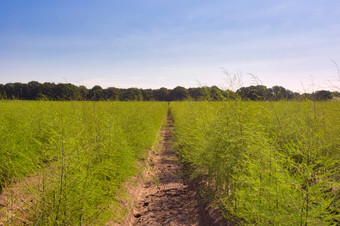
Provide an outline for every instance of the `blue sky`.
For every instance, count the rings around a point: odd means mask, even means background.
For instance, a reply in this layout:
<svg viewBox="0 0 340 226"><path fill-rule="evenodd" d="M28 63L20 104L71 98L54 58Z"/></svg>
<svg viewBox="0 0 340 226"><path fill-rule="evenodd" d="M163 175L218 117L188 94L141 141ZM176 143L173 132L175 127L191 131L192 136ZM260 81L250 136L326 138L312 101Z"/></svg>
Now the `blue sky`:
<svg viewBox="0 0 340 226"><path fill-rule="evenodd" d="M104 87L173 88L178 85L189 87L195 87L203 85L216 85L229 88L228 75L242 74L242 84L235 85L234 89L241 85L245 86L258 83L268 86L281 85L295 91L311 91L317 89L339 89L340 82L335 65L332 60L340 64L340 0L334 0L256 0L124 0L60 0L56 1L36 0L0 0L0 83L37 81L42 82L68 82L89 87L100 85ZM255 82L250 74L254 75L258 78Z"/></svg>

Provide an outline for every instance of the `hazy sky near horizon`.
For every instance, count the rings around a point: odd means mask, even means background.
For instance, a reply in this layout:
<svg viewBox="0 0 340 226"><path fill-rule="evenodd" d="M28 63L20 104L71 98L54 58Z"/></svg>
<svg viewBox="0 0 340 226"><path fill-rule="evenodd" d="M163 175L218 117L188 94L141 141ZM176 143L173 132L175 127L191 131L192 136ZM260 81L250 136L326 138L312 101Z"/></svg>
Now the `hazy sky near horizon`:
<svg viewBox="0 0 340 226"><path fill-rule="evenodd" d="M260 83L269 87L279 85L295 91L310 91L314 89L340 89L340 80L333 60L340 65L340 0L332 0L212 0L60 0L56 1L36 0L0 0L0 83L37 81L42 82L68 82L89 87L99 85L103 87L173 88L178 85L186 87L195 87L203 85L217 85L226 88L230 86L226 75L242 74L243 86ZM255 83L250 73L258 78Z"/></svg>

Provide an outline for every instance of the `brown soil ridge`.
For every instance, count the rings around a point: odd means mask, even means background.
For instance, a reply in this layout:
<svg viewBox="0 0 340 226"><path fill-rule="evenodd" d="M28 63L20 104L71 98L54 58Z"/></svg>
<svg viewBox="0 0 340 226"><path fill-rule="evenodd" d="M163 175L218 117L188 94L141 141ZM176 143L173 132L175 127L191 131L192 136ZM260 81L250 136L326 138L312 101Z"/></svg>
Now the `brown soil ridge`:
<svg viewBox="0 0 340 226"><path fill-rule="evenodd" d="M220 225L221 221L216 223L216 218L209 215L211 215L204 210L210 211L206 208L200 206L198 202L199 196L196 188L188 184L186 180L182 178L182 168L176 155L172 147L173 121L169 113L167 119L167 125L161 132L162 139L159 153L154 154L151 165L153 169L151 173L153 178L151 181L146 181L143 185L133 212L134 219L131 221L131 225L187 225Z"/></svg>

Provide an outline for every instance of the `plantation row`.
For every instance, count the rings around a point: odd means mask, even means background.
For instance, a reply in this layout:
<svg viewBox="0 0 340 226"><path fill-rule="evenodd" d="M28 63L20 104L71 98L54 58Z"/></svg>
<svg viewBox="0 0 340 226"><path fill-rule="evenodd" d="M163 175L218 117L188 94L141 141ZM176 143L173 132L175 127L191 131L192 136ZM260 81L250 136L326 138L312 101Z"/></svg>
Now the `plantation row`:
<svg viewBox="0 0 340 226"><path fill-rule="evenodd" d="M0 224L20 224L49 225L53 224L74 225L104 224L113 218L117 218L114 213L124 215L122 208L118 201L123 198L121 188L123 183L130 177L138 172L137 160L145 157L145 150L150 149L156 140L167 111L167 103L154 102L150 103L88 102L32 102L13 101L0 103L0 188L4 190L2 196L8 195L7 199L0 197ZM16 186L9 192L12 184Z"/></svg>
<svg viewBox="0 0 340 226"><path fill-rule="evenodd" d="M217 202L225 217L241 223L281 225L312 225L339 224L340 217L340 102L247 102L235 101L222 103L206 102L195 103L179 102L171 104L171 110L174 120L176 146L182 161L191 166L191 178L199 178L205 188L203 194L206 198L213 199Z"/></svg>

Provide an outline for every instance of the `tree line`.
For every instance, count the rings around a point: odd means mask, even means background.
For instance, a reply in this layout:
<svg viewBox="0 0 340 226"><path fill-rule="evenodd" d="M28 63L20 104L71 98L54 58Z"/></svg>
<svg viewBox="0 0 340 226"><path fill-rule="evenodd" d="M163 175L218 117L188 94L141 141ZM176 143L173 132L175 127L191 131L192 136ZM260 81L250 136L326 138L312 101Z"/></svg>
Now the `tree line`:
<svg viewBox="0 0 340 226"><path fill-rule="evenodd" d="M40 83L36 81L32 81L28 83L14 83L0 84L0 99L11 100L44 100L65 101L76 100L99 101L164 101L201 100L216 101L231 100L239 98L243 100L263 101L292 100L308 99L315 100L328 100L334 97L340 98L340 92L331 92L326 90L322 90L311 93L300 94L289 90L281 86L275 86L271 88L261 85L245 87L240 88L236 92L229 90L223 90L216 86L208 86L193 88L186 88L178 86L173 89L168 89L163 87L159 89L146 89L130 88L126 89L110 87L105 89L97 85L90 89L83 86L78 86L68 83L61 83L57 84L48 82L44 83Z"/></svg>

